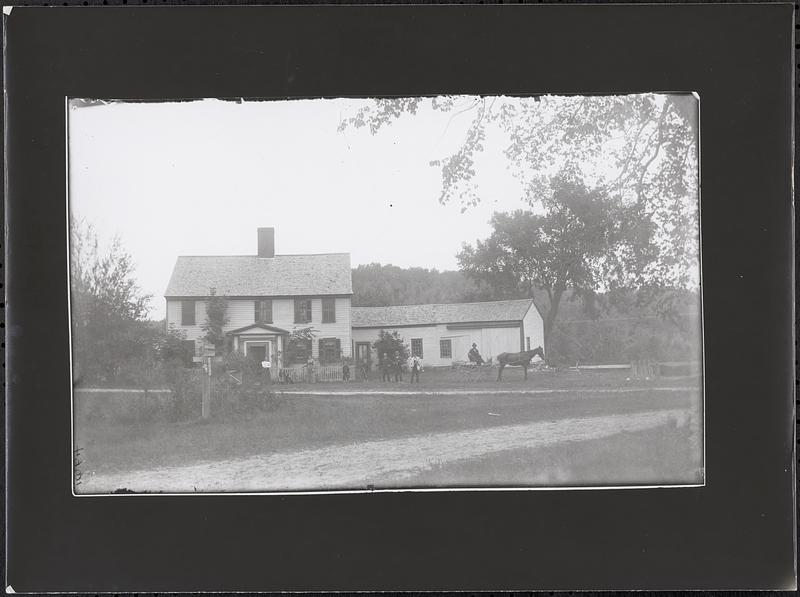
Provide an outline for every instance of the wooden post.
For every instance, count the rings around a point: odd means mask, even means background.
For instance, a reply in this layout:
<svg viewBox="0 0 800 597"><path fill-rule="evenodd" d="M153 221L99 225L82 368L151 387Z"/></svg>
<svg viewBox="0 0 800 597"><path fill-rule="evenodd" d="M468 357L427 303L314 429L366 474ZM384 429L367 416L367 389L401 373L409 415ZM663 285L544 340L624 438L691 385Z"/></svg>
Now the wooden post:
<svg viewBox="0 0 800 597"><path fill-rule="evenodd" d="M203 419L208 419L210 416L211 390L211 357L206 356L204 359L204 372L202 386L202 410L201 415Z"/></svg>

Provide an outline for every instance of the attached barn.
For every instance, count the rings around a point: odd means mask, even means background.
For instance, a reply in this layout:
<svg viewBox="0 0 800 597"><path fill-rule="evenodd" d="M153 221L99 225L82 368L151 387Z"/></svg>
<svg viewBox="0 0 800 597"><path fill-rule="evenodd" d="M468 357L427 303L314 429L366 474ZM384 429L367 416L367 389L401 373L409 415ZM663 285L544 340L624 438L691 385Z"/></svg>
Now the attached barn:
<svg viewBox="0 0 800 597"><path fill-rule="evenodd" d="M467 354L474 342L484 359L495 359L501 352L516 352L544 345L543 319L532 299L450 304L436 304L376 307L352 307L351 323L355 358L358 364L362 362L373 368L379 359L371 345L378 339L380 330L397 331L409 346L412 354L420 356L426 366L448 366L455 362L467 360Z"/></svg>

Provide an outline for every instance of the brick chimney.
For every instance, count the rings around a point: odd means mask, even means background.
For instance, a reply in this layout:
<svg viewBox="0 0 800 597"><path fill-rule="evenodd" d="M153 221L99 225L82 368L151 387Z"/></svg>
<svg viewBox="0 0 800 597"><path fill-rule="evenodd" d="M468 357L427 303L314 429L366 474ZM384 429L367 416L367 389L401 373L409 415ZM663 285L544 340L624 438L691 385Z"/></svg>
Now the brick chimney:
<svg viewBox="0 0 800 597"><path fill-rule="evenodd" d="M275 256L274 227L269 227L267 228L258 228L258 258L271 258Z"/></svg>

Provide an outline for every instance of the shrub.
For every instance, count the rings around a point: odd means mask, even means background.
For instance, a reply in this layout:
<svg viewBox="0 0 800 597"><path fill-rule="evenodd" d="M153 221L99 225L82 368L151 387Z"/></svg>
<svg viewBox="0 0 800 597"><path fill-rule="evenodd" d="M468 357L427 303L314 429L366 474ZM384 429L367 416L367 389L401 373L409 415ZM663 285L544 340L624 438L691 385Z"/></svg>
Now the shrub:
<svg viewBox="0 0 800 597"><path fill-rule="evenodd" d="M379 339L373 343L373 348L377 351L378 357L381 362L387 361L392 364L398 364L405 370L406 364L411 355L407 345L397 331L389 332L380 329L379 334Z"/></svg>

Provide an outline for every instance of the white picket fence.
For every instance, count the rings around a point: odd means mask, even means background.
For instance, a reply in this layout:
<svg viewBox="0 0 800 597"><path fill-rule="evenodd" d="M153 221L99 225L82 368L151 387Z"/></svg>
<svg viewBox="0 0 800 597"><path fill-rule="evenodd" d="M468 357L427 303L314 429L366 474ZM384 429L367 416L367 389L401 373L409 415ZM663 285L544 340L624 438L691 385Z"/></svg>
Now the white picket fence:
<svg viewBox="0 0 800 597"><path fill-rule="evenodd" d="M336 381L343 381L343 370L342 366L314 366L316 367L283 368L279 369L277 381L289 380L293 383L314 383Z"/></svg>

